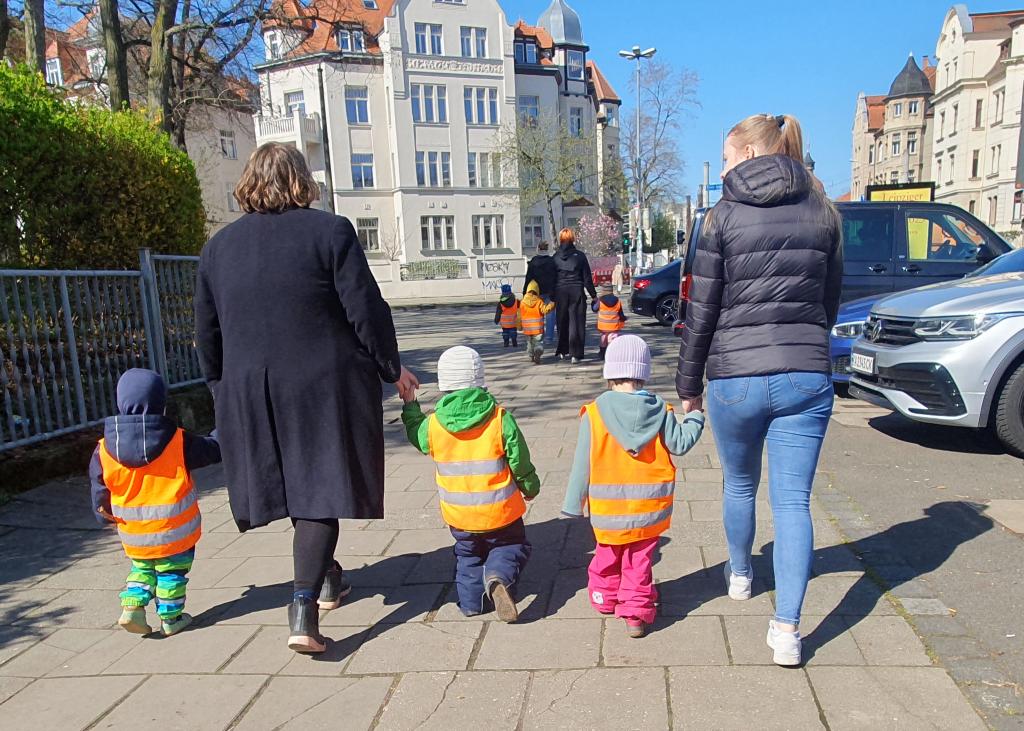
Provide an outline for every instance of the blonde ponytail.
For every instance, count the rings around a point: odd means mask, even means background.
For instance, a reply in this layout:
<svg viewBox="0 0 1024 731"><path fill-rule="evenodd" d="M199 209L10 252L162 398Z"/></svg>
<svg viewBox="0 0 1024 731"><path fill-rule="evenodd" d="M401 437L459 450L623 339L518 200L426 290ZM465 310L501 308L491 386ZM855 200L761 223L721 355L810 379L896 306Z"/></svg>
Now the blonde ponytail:
<svg viewBox="0 0 1024 731"><path fill-rule="evenodd" d="M801 163L803 162L803 148L802 131L799 121L792 115L757 114L749 117L734 126L729 133L734 145L739 149L748 145L756 148L761 155L777 154L786 155Z"/></svg>

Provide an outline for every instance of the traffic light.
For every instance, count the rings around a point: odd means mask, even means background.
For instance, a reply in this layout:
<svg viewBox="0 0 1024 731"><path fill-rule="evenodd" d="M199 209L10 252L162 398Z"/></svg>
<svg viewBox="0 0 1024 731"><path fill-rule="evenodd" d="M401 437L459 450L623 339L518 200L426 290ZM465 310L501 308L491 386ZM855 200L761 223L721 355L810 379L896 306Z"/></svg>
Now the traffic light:
<svg viewBox="0 0 1024 731"><path fill-rule="evenodd" d="M622 246L623 252L627 254L630 252L631 242L630 236L628 232L623 234L622 242Z"/></svg>

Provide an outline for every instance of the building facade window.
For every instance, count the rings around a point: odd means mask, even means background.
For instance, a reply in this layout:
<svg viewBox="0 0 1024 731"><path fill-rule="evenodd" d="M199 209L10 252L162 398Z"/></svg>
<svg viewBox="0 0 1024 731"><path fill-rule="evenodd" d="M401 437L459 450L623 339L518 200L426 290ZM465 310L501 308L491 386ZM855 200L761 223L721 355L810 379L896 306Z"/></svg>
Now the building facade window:
<svg viewBox="0 0 1024 731"><path fill-rule="evenodd" d="M291 92L286 92L284 96L284 105L287 112L288 116L292 116L297 112L301 115L305 116L304 91L293 91Z"/></svg>
<svg viewBox="0 0 1024 731"><path fill-rule="evenodd" d="M901 153L901 133L894 133L891 137L891 153L893 157L899 156Z"/></svg>
<svg viewBox="0 0 1024 731"><path fill-rule="evenodd" d="M899 175L898 171L892 171L890 174L890 184L897 184L899 181Z"/></svg>
<svg viewBox="0 0 1024 731"><path fill-rule="evenodd" d="M968 203L968 212L973 215L976 211L976 199L971 199Z"/></svg>
<svg viewBox="0 0 1024 731"><path fill-rule="evenodd" d="M536 249L544 239L544 216L525 216L523 220L523 249Z"/></svg>
<svg viewBox="0 0 1024 731"><path fill-rule="evenodd" d="M447 90L445 85L411 84L411 98L413 121L418 122L448 124L447 102Z"/></svg>
<svg viewBox="0 0 1024 731"><path fill-rule="evenodd" d="M913 168L907 171L907 183L911 183L915 182L916 178L916 172Z"/></svg>
<svg viewBox="0 0 1024 731"><path fill-rule="evenodd" d="M912 155L917 153L917 133L913 131L907 133L907 151L908 155Z"/></svg>
<svg viewBox="0 0 1024 731"><path fill-rule="evenodd" d="M608 126L614 127L618 127L619 123L618 114L618 107L613 104L608 104L606 107L606 122Z"/></svg>
<svg viewBox="0 0 1024 731"><path fill-rule="evenodd" d="M945 111L941 111L939 117L939 124L938 137L941 139L944 135L945 121L946 115Z"/></svg>
<svg viewBox="0 0 1024 731"><path fill-rule="evenodd" d="M102 83L105 81L105 72L106 68L105 59L105 52L98 50L88 52L87 57L90 73L92 80Z"/></svg>
<svg viewBox="0 0 1024 731"><path fill-rule="evenodd" d="M282 49L281 36L279 32L275 31L267 34L267 52L269 60L279 60L282 56Z"/></svg>
<svg viewBox="0 0 1024 731"><path fill-rule="evenodd" d="M880 163L884 158L884 152L885 148L884 143L880 141L877 146L877 154L876 158Z"/></svg>
<svg viewBox="0 0 1024 731"><path fill-rule="evenodd" d="M237 159L237 149L235 139L234 131L230 130L219 130L220 141L220 145L223 157L227 159Z"/></svg>
<svg viewBox="0 0 1024 731"><path fill-rule="evenodd" d="M908 104L908 114L912 116L917 116L919 109L919 101L909 101Z"/></svg>
<svg viewBox="0 0 1024 731"><path fill-rule="evenodd" d="M467 124L482 125L498 125L498 117L497 89L492 87L465 87L464 94L464 104Z"/></svg>
<svg viewBox="0 0 1024 731"><path fill-rule="evenodd" d="M993 196L988 199L988 221L989 226L995 226L997 216L998 198L997 196Z"/></svg>
<svg viewBox="0 0 1024 731"><path fill-rule="evenodd" d="M373 253L380 252L379 225L379 218L356 218L356 224L357 236L364 252Z"/></svg>
<svg viewBox="0 0 1024 731"><path fill-rule="evenodd" d="M500 157L497 153L479 152L469 152L468 157L469 187L479 187L483 188L500 187L502 183L500 164Z"/></svg>
<svg viewBox="0 0 1024 731"><path fill-rule="evenodd" d="M569 111L569 130L571 135L577 137L583 137L583 129L582 108L578 107L571 107Z"/></svg>
<svg viewBox="0 0 1024 731"><path fill-rule="evenodd" d="M416 151L416 162L417 186L422 187L452 187L450 151Z"/></svg>
<svg viewBox="0 0 1024 731"><path fill-rule="evenodd" d="M486 28L461 26L460 30L461 50L463 57L487 58Z"/></svg>
<svg viewBox="0 0 1024 731"><path fill-rule="evenodd" d="M874 161L874 146L872 145L868 150L868 163L873 165Z"/></svg>
<svg viewBox="0 0 1024 731"><path fill-rule="evenodd" d="M979 130L983 125L983 99L976 99L975 110L974 127Z"/></svg>
<svg viewBox="0 0 1024 731"><path fill-rule="evenodd" d="M432 55L443 55L442 32L442 26L438 24L415 23L414 25L415 53L423 55L430 53Z"/></svg>
<svg viewBox="0 0 1024 731"><path fill-rule="evenodd" d="M336 37L339 49L343 52L357 52L361 53L366 51L365 38L364 34L362 30L347 28L341 28L337 30Z"/></svg>
<svg viewBox="0 0 1024 731"><path fill-rule="evenodd" d="M369 124L368 101L368 87L345 86L345 101L347 120L350 125L364 125Z"/></svg>
<svg viewBox="0 0 1024 731"><path fill-rule="evenodd" d="M455 250L456 246L454 220L454 216L422 216L421 221L421 249L427 251Z"/></svg>
<svg viewBox="0 0 1024 731"><path fill-rule="evenodd" d="M957 130L958 120L958 104L953 104L952 106L951 129L950 134L955 135Z"/></svg>
<svg viewBox="0 0 1024 731"><path fill-rule="evenodd" d="M942 171L943 163L941 158L936 161L936 167L935 182L937 187L941 184L942 178Z"/></svg>
<svg viewBox="0 0 1024 731"><path fill-rule="evenodd" d="M52 58L45 61L45 74L47 84L58 87L63 85L63 79L60 58Z"/></svg>
<svg viewBox="0 0 1024 731"><path fill-rule="evenodd" d="M1012 220L1015 222L1019 222L1022 217L1022 197L1022 191L1019 190L1014 193L1013 201Z"/></svg>
<svg viewBox="0 0 1024 731"><path fill-rule="evenodd" d="M897 118L902 117L902 109L903 105L899 101L893 105L893 116Z"/></svg>
<svg viewBox="0 0 1024 731"><path fill-rule="evenodd" d="M997 175L999 170L1000 145L990 147L990 166L989 175Z"/></svg>
<svg viewBox="0 0 1024 731"><path fill-rule="evenodd" d="M362 0L364 8L374 10L378 9L377 0Z"/></svg>
<svg viewBox="0 0 1024 731"><path fill-rule="evenodd" d="M538 52L537 45L532 42L525 43L526 62L529 64L534 64L538 63Z"/></svg>
<svg viewBox="0 0 1024 731"><path fill-rule="evenodd" d="M240 212L240 207L237 200L234 195L234 186L230 184L226 184L225 188L226 198L226 207L228 212Z"/></svg>
<svg viewBox="0 0 1024 731"><path fill-rule="evenodd" d="M980 175L980 150L975 149L972 153L971 172L971 178L976 180Z"/></svg>
<svg viewBox="0 0 1024 731"><path fill-rule="evenodd" d="M567 77L571 80L584 80L585 55L583 51L570 50L566 52Z"/></svg>
<svg viewBox="0 0 1024 731"><path fill-rule="evenodd" d="M527 120L536 121L539 116L539 96L520 96L518 102L518 109L520 120Z"/></svg>
<svg viewBox="0 0 1024 731"><path fill-rule="evenodd" d="M351 158L351 162L353 185L353 189L374 188L373 159L373 153L353 153Z"/></svg>
<svg viewBox="0 0 1024 731"><path fill-rule="evenodd" d="M993 124L997 125L1003 122L1004 113L1005 91L1002 89L997 91L993 95Z"/></svg>
<svg viewBox="0 0 1024 731"><path fill-rule="evenodd" d="M472 219L473 229L473 249L482 249L503 248L504 244L503 229L503 215L474 215Z"/></svg>
<svg viewBox="0 0 1024 731"><path fill-rule="evenodd" d="M947 184L952 184L953 182L955 166L955 155L951 153L949 156L949 162L947 176Z"/></svg>

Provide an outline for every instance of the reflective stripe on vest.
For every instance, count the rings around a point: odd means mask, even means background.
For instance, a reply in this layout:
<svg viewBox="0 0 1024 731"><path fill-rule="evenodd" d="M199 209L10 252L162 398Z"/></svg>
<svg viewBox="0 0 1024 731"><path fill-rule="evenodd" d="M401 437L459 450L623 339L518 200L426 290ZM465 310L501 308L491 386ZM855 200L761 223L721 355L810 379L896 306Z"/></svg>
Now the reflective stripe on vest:
<svg viewBox="0 0 1024 731"><path fill-rule="evenodd" d="M490 418L474 427L461 432L451 433L445 430L434 413L428 420L429 453L434 460L436 468L435 480L437 485L442 515L447 524L456 529L474 532L492 531L510 524L525 514L525 503L511 473L505 453L502 430L503 410L497 407Z"/></svg>
<svg viewBox="0 0 1024 731"><path fill-rule="evenodd" d="M521 303L521 325L523 334L527 336L533 336L542 335L544 331L544 317L541 310L543 302L538 299L536 304L532 306Z"/></svg>
<svg viewBox="0 0 1024 731"><path fill-rule="evenodd" d="M100 457L104 484L111 493L111 512L117 521L119 535L126 553L130 558L145 559L165 558L194 548L201 535L201 518L192 480L185 465L183 432L179 428L158 458L146 465L132 468L121 464L108 451L105 440L100 440Z"/></svg>
<svg viewBox="0 0 1024 731"><path fill-rule="evenodd" d="M669 528L671 521L675 480L675 467L660 435L653 439L635 455L623 449L608 430L595 403L589 403L580 412L589 418L591 437L590 462L591 483L588 492L588 501L591 523L597 542L607 545L620 545L655 537ZM671 414L673 408L666 404L667 411Z"/></svg>
<svg viewBox="0 0 1024 731"><path fill-rule="evenodd" d="M614 307L607 307L604 302L599 302L598 320L597 325L599 331L604 332L615 332L624 328L625 324L621 319L622 307L620 300Z"/></svg>
<svg viewBox="0 0 1024 731"><path fill-rule="evenodd" d="M500 322L500 327L504 329L511 329L517 327L518 313L519 307L518 302L511 307L506 307L505 305L501 305L502 311Z"/></svg>

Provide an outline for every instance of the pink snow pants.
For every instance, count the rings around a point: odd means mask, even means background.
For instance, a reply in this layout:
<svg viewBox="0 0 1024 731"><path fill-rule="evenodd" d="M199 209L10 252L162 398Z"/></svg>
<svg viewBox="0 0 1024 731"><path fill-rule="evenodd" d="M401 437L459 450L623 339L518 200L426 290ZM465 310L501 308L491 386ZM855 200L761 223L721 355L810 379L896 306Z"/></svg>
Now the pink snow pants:
<svg viewBox="0 0 1024 731"><path fill-rule="evenodd" d="M636 619L648 624L653 623L656 612L657 591L654 584L652 573L653 555L658 543L658 537L621 545L607 545L598 543L588 570L589 576L588 590L592 606L600 613L628 619Z"/></svg>

